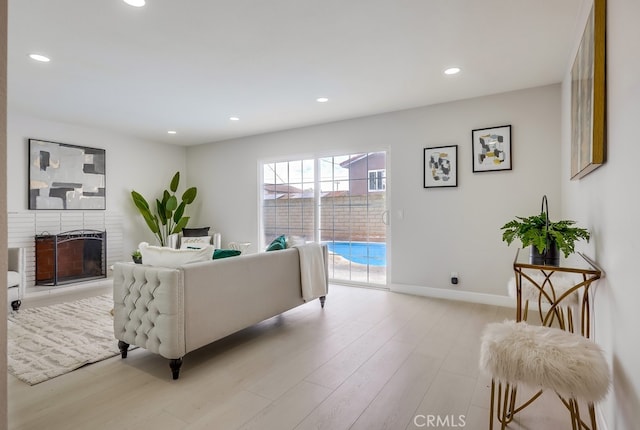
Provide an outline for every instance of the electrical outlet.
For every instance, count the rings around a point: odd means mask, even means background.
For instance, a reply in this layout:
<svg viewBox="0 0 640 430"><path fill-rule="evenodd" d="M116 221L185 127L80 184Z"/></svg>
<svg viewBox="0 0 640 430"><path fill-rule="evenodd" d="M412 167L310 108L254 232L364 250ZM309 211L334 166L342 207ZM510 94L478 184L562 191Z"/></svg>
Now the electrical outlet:
<svg viewBox="0 0 640 430"><path fill-rule="evenodd" d="M453 285L457 285L459 281L459 277L457 272L451 272L451 282Z"/></svg>

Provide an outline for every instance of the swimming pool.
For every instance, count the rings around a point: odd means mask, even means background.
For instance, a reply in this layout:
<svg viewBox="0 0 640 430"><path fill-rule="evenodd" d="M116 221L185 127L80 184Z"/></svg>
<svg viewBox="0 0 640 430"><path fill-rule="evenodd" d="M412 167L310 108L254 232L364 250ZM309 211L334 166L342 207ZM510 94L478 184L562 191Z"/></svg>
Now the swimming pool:
<svg viewBox="0 0 640 430"><path fill-rule="evenodd" d="M338 241L334 242L326 242L329 251L340 255L346 259L359 264L367 264L373 266L386 266L386 243L374 242L359 242Z"/></svg>

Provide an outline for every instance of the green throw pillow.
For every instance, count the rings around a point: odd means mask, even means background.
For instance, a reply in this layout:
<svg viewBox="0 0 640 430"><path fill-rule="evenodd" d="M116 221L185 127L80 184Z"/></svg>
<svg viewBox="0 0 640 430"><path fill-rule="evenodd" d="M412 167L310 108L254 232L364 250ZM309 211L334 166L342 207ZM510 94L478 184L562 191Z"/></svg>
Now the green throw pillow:
<svg viewBox="0 0 640 430"><path fill-rule="evenodd" d="M241 254L241 251L237 250L229 249L215 249L213 255L213 259L220 259L230 257L237 256Z"/></svg>
<svg viewBox="0 0 640 430"><path fill-rule="evenodd" d="M285 235L280 235L272 241L265 251L268 251L281 250L286 248L286 240Z"/></svg>

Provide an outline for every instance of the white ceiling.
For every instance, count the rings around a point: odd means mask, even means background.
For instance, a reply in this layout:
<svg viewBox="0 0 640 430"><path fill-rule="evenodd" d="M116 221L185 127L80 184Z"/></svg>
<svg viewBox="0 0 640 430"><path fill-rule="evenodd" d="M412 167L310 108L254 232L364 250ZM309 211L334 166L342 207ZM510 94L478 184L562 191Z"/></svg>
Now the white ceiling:
<svg viewBox="0 0 640 430"><path fill-rule="evenodd" d="M134 8L119 0L9 0L8 110L59 121L112 130L152 141L191 145L356 117L560 82L568 66L583 0L148 0L144 8ZM36 52L52 57L49 63L36 63L27 56ZM459 75L445 76L442 71L453 64L463 69ZM316 103L316 97L327 96L329 103ZM240 116L240 121L229 121L229 116ZM167 130L177 130L177 135L168 135Z"/></svg>

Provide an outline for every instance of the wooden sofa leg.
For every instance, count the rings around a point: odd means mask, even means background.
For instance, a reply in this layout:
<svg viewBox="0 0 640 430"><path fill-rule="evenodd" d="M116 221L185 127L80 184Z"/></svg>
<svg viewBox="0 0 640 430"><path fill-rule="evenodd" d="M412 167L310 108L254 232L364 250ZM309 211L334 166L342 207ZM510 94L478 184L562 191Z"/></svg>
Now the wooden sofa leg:
<svg viewBox="0 0 640 430"><path fill-rule="evenodd" d="M170 359L170 363L169 363L172 373L173 380L177 380L179 378L179 374L182 363L182 358L177 358L179 359Z"/></svg>
<svg viewBox="0 0 640 430"><path fill-rule="evenodd" d="M325 302L326 300L326 296L322 296L318 299L320 300L321 308L324 308Z"/></svg>
<svg viewBox="0 0 640 430"><path fill-rule="evenodd" d="M129 344L126 343L122 341L119 341L118 344L119 349L121 354L121 358L123 359L127 358L127 355Z"/></svg>

